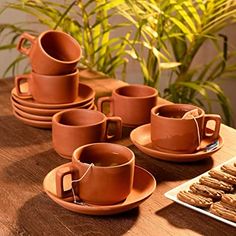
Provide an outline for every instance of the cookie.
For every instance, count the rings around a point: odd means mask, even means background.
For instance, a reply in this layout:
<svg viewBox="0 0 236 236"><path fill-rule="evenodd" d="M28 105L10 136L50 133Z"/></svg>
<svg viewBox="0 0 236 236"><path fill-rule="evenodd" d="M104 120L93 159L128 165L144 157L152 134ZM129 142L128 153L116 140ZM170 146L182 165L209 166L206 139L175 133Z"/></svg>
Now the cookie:
<svg viewBox="0 0 236 236"><path fill-rule="evenodd" d="M224 204L223 205L221 201L220 202L216 202L211 205L210 208L210 212L225 219L235 222L236 222L236 212L232 210L226 208Z"/></svg>
<svg viewBox="0 0 236 236"><path fill-rule="evenodd" d="M232 165L223 165L221 168L223 171L234 176L236 176L236 166Z"/></svg>
<svg viewBox="0 0 236 236"><path fill-rule="evenodd" d="M215 189L219 189L224 191L227 192L232 192L234 190L233 185L217 179L207 176L202 176L199 180L200 183L207 186L211 187Z"/></svg>
<svg viewBox="0 0 236 236"><path fill-rule="evenodd" d="M209 174L210 176L219 180L221 180L227 183L229 183L235 185L236 185L236 177L230 174L224 172L220 170L213 170L215 169L211 170L210 169Z"/></svg>
<svg viewBox="0 0 236 236"><path fill-rule="evenodd" d="M222 197L221 201L226 203L229 204L229 205L234 207L236 211L236 194L224 194Z"/></svg>
<svg viewBox="0 0 236 236"><path fill-rule="evenodd" d="M222 196L225 192L221 190L212 188L208 186L197 183L193 183L190 187L190 190L194 193L199 194L206 197L209 197L215 200L220 200Z"/></svg>
<svg viewBox="0 0 236 236"><path fill-rule="evenodd" d="M178 199L182 201L191 205L203 208L206 208L210 206L213 202L211 198L209 198L193 193L186 191L180 191L177 195Z"/></svg>

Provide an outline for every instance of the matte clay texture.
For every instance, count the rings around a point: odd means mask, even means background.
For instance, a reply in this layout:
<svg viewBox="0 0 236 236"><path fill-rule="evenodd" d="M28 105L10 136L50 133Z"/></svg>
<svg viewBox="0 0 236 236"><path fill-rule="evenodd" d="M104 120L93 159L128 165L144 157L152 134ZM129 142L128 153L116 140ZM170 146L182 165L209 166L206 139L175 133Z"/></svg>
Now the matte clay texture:
<svg viewBox="0 0 236 236"><path fill-rule="evenodd" d="M160 151L166 152L179 153L192 153L196 151L202 139L206 138L207 122L211 120L215 122L215 129L212 134L212 140L217 140L219 136L219 132L221 123L221 119L219 115L209 114L211 115L206 114L202 109L192 105L188 104L167 104L169 105L155 106L151 111L151 139L154 147ZM186 113L196 110L197 115L190 117L186 118L182 118Z"/></svg>
<svg viewBox="0 0 236 236"><path fill-rule="evenodd" d="M75 192L82 201L94 204L103 205L111 205L123 201L129 194L132 188L133 184L135 157L133 152L128 148L119 144L107 143L93 143L81 147L75 150L73 154L72 161L73 173L75 173L75 179L82 179L75 187ZM92 163L93 165L86 176L82 177Z"/></svg>
<svg viewBox="0 0 236 236"><path fill-rule="evenodd" d="M22 105L29 107L35 108L46 109L56 109L71 108L76 106L83 105L87 103L95 97L95 93L94 89L93 89L87 85L82 83L79 83L78 94L79 94L77 98L72 102L71 103L55 104L45 104L36 102L34 99L30 98L26 99L22 99L17 96L16 90L17 89L13 88L11 93L13 98L19 103ZM27 83L23 83L22 85L21 83L21 91L28 91L28 85Z"/></svg>
<svg viewBox="0 0 236 236"><path fill-rule="evenodd" d="M109 116L118 116L122 118L122 122L124 126L131 126L135 127L146 123L150 123L150 114L151 108L155 106L157 102L157 98L158 94L156 89L143 85L127 85L129 86L124 86L117 89L113 90L111 97L104 97L98 99L98 110L102 111L104 102L110 102L110 112Z"/></svg>
<svg viewBox="0 0 236 236"><path fill-rule="evenodd" d="M66 109L64 108L53 109L47 108L34 108L26 106L20 104L12 97L11 96L11 101L13 106L19 109L24 112L32 115L41 116L49 116L51 117L58 112L59 112ZM93 109L94 105L94 99L92 99L85 104L80 106L76 106L73 108L78 108L89 109L87 110Z"/></svg>
<svg viewBox="0 0 236 236"><path fill-rule="evenodd" d="M191 162L200 160L206 158L210 157L213 153L219 150L223 145L223 140L221 136L219 136L219 146L215 149L208 152L205 151L201 149L200 150L193 153L187 154L178 154L160 151L154 148L151 141L151 124L147 124L142 126L138 127L131 132L130 136L131 140L138 149L144 153L152 157L163 160L167 161L180 162ZM208 139L202 140L201 145L202 149L203 148L205 147L213 141L215 141L210 138Z"/></svg>
<svg viewBox="0 0 236 236"><path fill-rule="evenodd" d="M57 104L70 103L74 101L78 96L79 76L79 71L77 70L72 73L60 75L44 75L33 72L29 74L19 75L15 77L15 87L18 97L24 99L26 95L26 100L30 94L34 100L40 103L51 104ZM21 92L20 87L22 81L26 81L29 85L29 89L26 94Z"/></svg>
<svg viewBox="0 0 236 236"><path fill-rule="evenodd" d="M122 130L121 121L120 117L107 117L102 113L98 111L89 110L81 109L68 109L70 110L63 111L54 115L53 118L52 134L53 146L57 153L63 157L71 157L74 150L79 147L86 144L91 143L104 141L112 139L120 139ZM114 129L113 136L108 136L108 131L109 123L113 123L115 125Z"/></svg>
<svg viewBox="0 0 236 236"><path fill-rule="evenodd" d="M64 199L58 198L56 195L56 181L55 177L56 171L62 167L68 166L70 164L65 164L58 167L49 172L44 179L43 186L46 193L52 200L61 206L71 211L83 214L90 215L110 215L119 213L127 211L136 207L148 198L152 194L156 187L156 181L154 177L147 171L140 167L135 166L133 186L131 192L125 200L119 203L113 205L105 206L92 205L88 204L82 205L73 203L73 198L69 197ZM71 189L71 178L65 178L64 185L64 189Z"/></svg>
<svg viewBox="0 0 236 236"><path fill-rule="evenodd" d="M21 53L28 56L31 64L32 69L37 73L47 75L57 75L70 73L74 71L82 55L81 47L75 39L68 34L61 31L51 30L42 32L37 38L25 32L21 35L18 43L17 48ZM27 41L31 44L29 48L24 48L24 42Z"/></svg>
<svg viewBox="0 0 236 236"><path fill-rule="evenodd" d="M52 125L52 122L48 121L39 121L25 118L25 117L20 116L20 114L19 114L14 110L13 109L13 113L16 118L21 121L25 124L30 126L38 128L51 129Z"/></svg>

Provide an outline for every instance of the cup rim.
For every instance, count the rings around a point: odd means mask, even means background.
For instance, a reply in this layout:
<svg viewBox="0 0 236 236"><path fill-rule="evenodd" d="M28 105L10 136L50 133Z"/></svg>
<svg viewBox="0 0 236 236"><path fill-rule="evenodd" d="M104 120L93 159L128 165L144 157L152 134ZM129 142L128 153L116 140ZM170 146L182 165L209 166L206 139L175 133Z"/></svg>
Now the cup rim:
<svg viewBox="0 0 236 236"><path fill-rule="evenodd" d="M146 85L140 84L131 84L129 85L125 85L117 88L113 90L113 94L115 94L117 96L128 99L144 99L156 97L158 96L158 91L154 88ZM119 93L119 90L126 88L130 88L131 87L135 87L148 89L152 92L154 93L146 96L134 96L136 97L126 96Z"/></svg>
<svg viewBox="0 0 236 236"><path fill-rule="evenodd" d="M56 124L57 126L64 127L69 129L82 128L91 127L102 123L107 120L106 116L101 112L96 110L92 110L76 108L70 108L72 109L67 109L59 112L53 115L52 120L52 124ZM64 114L71 112L71 111L78 112L91 113L95 114L100 114L103 119L97 122L91 124L81 125L72 125L64 124L59 122L60 117Z"/></svg>
<svg viewBox="0 0 236 236"><path fill-rule="evenodd" d="M76 63L81 59L82 55L82 49L80 44L70 35L62 31L58 30L47 30L43 32L37 37L37 38L39 46L43 53L47 55L48 57L57 62L62 62L64 64L71 64ZM75 44L73 45L77 45L79 49L79 55L76 59L68 61L64 61L57 59L53 57L45 51L43 47L42 48L41 40L46 34L51 33L53 32L65 35L66 37L70 38L70 40Z"/></svg>
<svg viewBox="0 0 236 236"><path fill-rule="evenodd" d="M65 74L53 75L41 74L36 72L32 70L29 74L35 75L37 76L41 76L45 78L51 78L58 77L62 78L63 77L67 78L68 77L78 75L79 77L79 69L77 68L76 67L75 71L74 71L70 73Z"/></svg>
<svg viewBox="0 0 236 236"><path fill-rule="evenodd" d="M82 146L79 147L73 151L72 157L72 163L76 164L73 161L77 161L76 162L77 165L78 163L82 164L86 166L90 165L90 164L83 162L82 162L78 159L77 154L82 151L82 150L91 146L102 146L106 145L119 147L123 149L126 149L131 155L131 156L130 160L129 160L124 163L118 165L112 166L98 166L94 165L93 168L98 169L114 169L122 167L130 164L133 162L135 162L135 155L133 151L127 147L119 144L111 143L102 142L98 142L96 143L92 143L86 144Z"/></svg>
<svg viewBox="0 0 236 236"><path fill-rule="evenodd" d="M201 111L201 114L195 117L197 119L205 115L205 111L201 108L192 104L177 103L175 104L168 104L158 105L152 108L151 111L151 115L153 116L157 116L157 109L164 107L176 107L185 106L192 107ZM159 118L169 120L181 120L188 121L188 120L180 118L176 118L164 116L158 116Z"/></svg>

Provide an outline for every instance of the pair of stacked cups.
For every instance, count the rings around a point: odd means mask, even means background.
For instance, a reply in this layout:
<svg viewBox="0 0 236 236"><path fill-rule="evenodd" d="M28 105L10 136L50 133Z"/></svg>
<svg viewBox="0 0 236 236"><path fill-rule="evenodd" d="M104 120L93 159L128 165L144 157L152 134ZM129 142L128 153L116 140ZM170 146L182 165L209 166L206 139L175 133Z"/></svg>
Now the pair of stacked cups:
<svg viewBox="0 0 236 236"><path fill-rule="evenodd" d="M71 36L61 31L51 30L42 32L38 37L33 36L26 32L21 35L17 47L18 50L29 58L32 70L30 74L27 74L16 76L15 81L17 95L21 98L29 98L30 95L37 103L57 104L61 104L73 102L78 97L79 75L77 64L81 57L82 52L79 43ZM22 81L27 81L28 85L28 92L21 92L21 86Z"/></svg>

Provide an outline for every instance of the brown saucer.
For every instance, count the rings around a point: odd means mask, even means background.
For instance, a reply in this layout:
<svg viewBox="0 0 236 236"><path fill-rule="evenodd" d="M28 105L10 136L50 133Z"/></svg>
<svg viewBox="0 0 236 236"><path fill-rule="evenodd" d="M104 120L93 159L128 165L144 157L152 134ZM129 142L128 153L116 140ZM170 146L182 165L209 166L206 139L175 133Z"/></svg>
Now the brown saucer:
<svg viewBox="0 0 236 236"><path fill-rule="evenodd" d="M23 111L34 115L45 116L53 116L54 114L63 110L67 108L50 109L44 108L35 108L26 106L19 103L15 100L13 96L11 98L11 102L15 105L14 106ZM93 98L86 103L80 106L81 105L73 107L74 108L83 108L87 109L93 105L94 103L94 98Z"/></svg>
<svg viewBox="0 0 236 236"><path fill-rule="evenodd" d="M52 116L58 112L62 111L63 110L68 108L55 109L37 108L28 107L18 103L14 98L15 97L11 97L11 101L14 106L22 111L23 111L29 114L40 116ZM92 108L94 105L94 98L87 103L83 105L79 106L72 107L75 108L92 109Z"/></svg>
<svg viewBox="0 0 236 236"><path fill-rule="evenodd" d="M20 109L17 108L14 104L13 102L12 104L13 110L17 112L21 117L32 120L41 121L52 121L52 116L43 116L35 115L25 112Z"/></svg>
<svg viewBox="0 0 236 236"><path fill-rule="evenodd" d="M28 119L21 116L14 110L13 111L14 116L25 124L38 128L51 129L52 126L52 122L48 121L40 121Z"/></svg>
<svg viewBox="0 0 236 236"><path fill-rule="evenodd" d="M126 200L120 203L112 205L102 206L86 204L82 205L73 203L72 197L61 199L56 196L56 187L55 174L58 169L66 166L70 164L64 164L49 172L45 178L43 183L44 189L47 195L54 201L58 204L67 209L74 212L90 215L109 215L116 214L122 212L127 211L136 207L148 198L152 194L156 187L156 181L154 177L147 171L141 167L135 166L134 181L133 187L129 195ZM71 182L70 178L65 178L70 176L65 176L64 181L64 189L71 189Z"/></svg>
<svg viewBox="0 0 236 236"><path fill-rule="evenodd" d="M14 107L13 108L13 113L15 117L24 123L31 126L38 128L51 129L52 127L52 122L50 121L36 120L27 118L18 113ZM96 105L93 104L87 109L92 110L97 110L97 109ZM66 157L69 159L71 158Z"/></svg>
<svg viewBox="0 0 236 236"><path fill-rule="evenodd" d="M180 162L190 162L200 160L209 157L215 152L219 150L223 145L223 140L221 136L219 138L219 146L213 150L207 152L203 150L196 151L195 153L182 154L170 153L158 150L153 148L152 146L150 134L151 132L151 126L150 124L147 124L140 126L133 130L130 135L131 140L133 143L139 150L148 155L155 158L160 159L167 161ZM210 144L214 141L209 138L204 140L203 140L200 147L204 147Z"/></svg>
<svg viewBox="0 0 236 236"><path fill-rule="evenodd" d="M35 108L44 108L51 109L60 108L58 109L66 108L70 108L81 105L85 104L91 100L95 97L95 92L92 88L85 84L81 83L79 83L79 92L78 90L79 95L76 100L71 103L61 104L45 104L36 102L35 100L31 98L23 99L18 97L16 93L16 89L14 88L13 88L11 93L14 99L19 103L25 106ZM22 85L21 83L21 90L22 92L27 91L27 83L23 83Z"/></svg>

